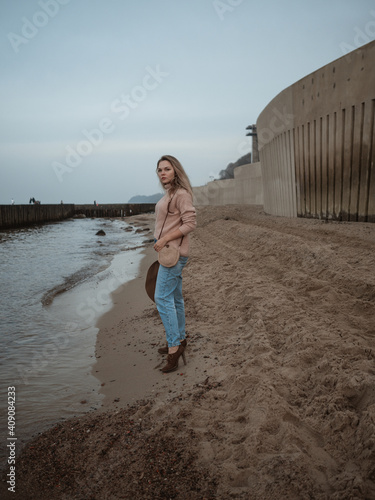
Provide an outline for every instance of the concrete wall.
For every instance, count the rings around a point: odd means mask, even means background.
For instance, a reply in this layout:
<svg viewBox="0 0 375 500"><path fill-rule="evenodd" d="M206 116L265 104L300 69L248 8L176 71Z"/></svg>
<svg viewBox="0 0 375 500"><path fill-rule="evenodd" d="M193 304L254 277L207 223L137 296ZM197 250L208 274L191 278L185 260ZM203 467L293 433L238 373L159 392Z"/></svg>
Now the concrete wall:
<svg viewBox="0 0 375 500"><path fill-rule="evenodd" d="M208 183L204 186L198 187L193 187L194 201L194 205L198 206L201 205L218 205L233 204L235 199L235 184L233 179L229 179L225 180L221 180L213 181Z"/></svg>
<svg viewBox="0 0 375 500"><path fill-rule="evenodd" d="M51 221L63 220L74 215L74 205L70 204L64 205L39 205L30 204L26 205L0 205L0 228L3 229L29 225Z"/></svg>
<svg viewBox="0 0 375 500"><path fill-rule="evenodd" d="M254 163L245 165L238 167L234 170L234 179L218 180L210 182L204 186L193 188L194 198L194 204L198 206L201 205L216 205L239 204L263 204L263 199L262 176L260 163Z"/></svg>
<svg viewBox="0 0 375 500"><path fill-rule="evenodd" d="M257 121L258 139L263 179L265 211L275 215L311 217L345 220L375 222L375 174L374 170L375 150L375 41L366 45L310 74L276 96L261 113Z"/></svg>
<svg viewBox="0 0 375 500"><path fill-rule="evenodd" d="M261 165L260 162L245 165L238 167L234 170L235 190L235 203L240 204L263 205L263 189Z"/></svg>

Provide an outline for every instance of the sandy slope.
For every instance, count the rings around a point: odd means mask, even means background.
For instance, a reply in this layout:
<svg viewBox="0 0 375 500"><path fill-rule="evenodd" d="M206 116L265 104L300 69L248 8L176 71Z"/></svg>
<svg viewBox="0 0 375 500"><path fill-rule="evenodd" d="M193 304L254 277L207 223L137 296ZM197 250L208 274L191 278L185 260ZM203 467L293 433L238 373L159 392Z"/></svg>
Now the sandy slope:
<svg viewBox="0 0 375 500"><path fill-rule="evenodd" d="M198 212L198 228L194 234L190 261L184 272L184 288L189 336L188 364L176 373L162 376L157 368L156 344L161 341L162 326L153 306L149 302L141 312L135 308L131 324L124 327L118 315L108 327L112 332L139 333L145 361L152 365L153 379L144 391L144 402L125 408L126 390L113 400L113 391L107 393L106 413L98 413L61 424L40 436L26 448L17 465L18 494L28 491L26 498L102 499L107 498L163 498L330 499L375 498L375 251L375 225L273 217L265 215L260 207L201 207ZM137 341L123 342L122 355L137 351ZM103 355L110 362L110 350L102 343Z"/></svg>

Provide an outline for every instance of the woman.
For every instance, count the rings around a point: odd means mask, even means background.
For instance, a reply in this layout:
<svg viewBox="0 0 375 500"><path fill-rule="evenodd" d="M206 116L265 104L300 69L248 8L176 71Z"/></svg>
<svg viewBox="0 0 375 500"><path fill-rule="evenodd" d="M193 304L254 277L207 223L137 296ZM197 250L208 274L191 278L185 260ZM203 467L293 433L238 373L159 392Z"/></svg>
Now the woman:
<svg viewBox="0 0 375 500"><path fill-rule="evenodd" d="M180 257L178 263L172 267L165 267L160 265L158 273L155 291L155 302L166 332L167 347L158 350L163 354L168 354L167 363L161 370L165 373L177 370L179 357L182 355L185 363L184 351L186 347L185 328L185 317L184 302L182 294L182 271L188 261L189 247L189 233L196 228L196 213L193 204L193 196L191 184L180 162L174 156L166 155L160 158L157 164L157 174L165 192L164 197L157 203L155 211L156 216L154 249L158 252L167 244L171 246L180 247Z"/></svg>

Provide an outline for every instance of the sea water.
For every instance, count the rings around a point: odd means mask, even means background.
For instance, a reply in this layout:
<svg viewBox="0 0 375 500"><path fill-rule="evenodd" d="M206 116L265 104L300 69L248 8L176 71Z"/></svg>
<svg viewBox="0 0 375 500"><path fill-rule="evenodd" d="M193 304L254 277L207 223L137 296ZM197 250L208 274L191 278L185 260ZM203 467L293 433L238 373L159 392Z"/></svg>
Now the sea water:
<svg viewBox="0 0 375 500"><path fill-rule="evenodd" d="M0 459L2 464L9 433L7 417L8 387L15 387L16 397L16 425L14 431L19 447L34 434L43 430L59 420L77 415L100 406L99 382L90 371L95 360L96 324L99 317L112 307L111 294L126 282L137 277L145 236L129 226L125 219L73 219L62 222L0 232L0 337L1 341L0 360L0 406L1 410L0 433ZM95 235L100 230L104 230L105 236Z"/></svg>

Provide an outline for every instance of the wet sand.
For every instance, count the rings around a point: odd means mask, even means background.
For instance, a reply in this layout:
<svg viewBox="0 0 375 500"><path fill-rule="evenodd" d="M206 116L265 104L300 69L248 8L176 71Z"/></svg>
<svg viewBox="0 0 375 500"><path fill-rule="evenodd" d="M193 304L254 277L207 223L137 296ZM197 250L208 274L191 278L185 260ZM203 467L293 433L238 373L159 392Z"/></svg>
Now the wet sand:
<svg viewBox="0 0 375 500"><path fill-rule="evenodd" d="M275 217L264 214L260 206L199 207L197 229L192 237L191 256L183 274L188 333L187 364L174 373L164 375L159 371L164 359L156 351L165 342L163 328L154 305L144 293L145 272L155 257L150 243L146 249L139 277L114 293L114 308L100 320L94 372L101 382L105 399L101 410L59 424L39 436L25 448L17 462L17 494L1 498L70 499L128 498L223 499L328 499L375 498L375 369L374 365L375 305L375 225Z"/></svg>

